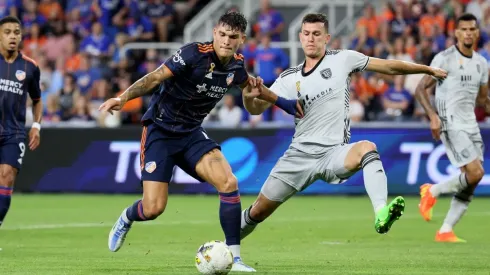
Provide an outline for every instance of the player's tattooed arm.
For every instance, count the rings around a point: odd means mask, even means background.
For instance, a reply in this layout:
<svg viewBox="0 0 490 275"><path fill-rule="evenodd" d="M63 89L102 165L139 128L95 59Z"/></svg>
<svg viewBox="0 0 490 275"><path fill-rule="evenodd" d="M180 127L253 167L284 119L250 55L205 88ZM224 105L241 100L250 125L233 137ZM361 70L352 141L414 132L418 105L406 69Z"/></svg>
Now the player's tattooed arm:
<svg viewBox="0 0 490 275"><path fill-rule="evenodd" d="M133 84L122 94L118 97L121 99L121 106L128 101L140 97L149 93L153 90L152 89L161 83L165 80L173 76L172 72L164 65L161 65L159 68L141 78Z"/></svg>
<svg viewBox="0 0 490 275"><path fill-rule="evenodd" d="M390 75L413 74L426 74L434 77L438 79L445 79L447 76L447 72L444 70L410 62L403 61L399 60L388 60L370 57L369 62L366 68L367 71L372 71Z"/></svg>

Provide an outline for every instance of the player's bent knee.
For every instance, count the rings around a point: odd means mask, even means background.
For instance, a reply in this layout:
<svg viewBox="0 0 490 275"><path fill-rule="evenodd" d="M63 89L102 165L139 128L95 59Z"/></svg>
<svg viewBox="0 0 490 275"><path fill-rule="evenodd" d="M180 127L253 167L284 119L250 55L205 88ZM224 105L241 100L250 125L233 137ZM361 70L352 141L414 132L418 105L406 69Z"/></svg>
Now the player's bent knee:
<svg viewBox="0 0 490 275"><path fill-rule="evenodd" d="M361 158L366 154L372 151L377 151L377 149L376 145L372 142L365 140L361 141L360 141L356 144L359 146L358 153L359 157Z"/></svg>
<svg viewBox="0 0 490 275"><path fill-rule="evenodd" d="M16 169L7 165L2 165L2 167L0 169L0 186L7 187L12 187L14 184L16 173Z"/></svg>
<svg viewBox="0 0 490 275"><path fill-rule="evenodd" d="M236 177L232 174L228 176L221 182L223 183L217 184L217 186L218 192L225 193L229 193L238 190L238 182Z"/></svg>

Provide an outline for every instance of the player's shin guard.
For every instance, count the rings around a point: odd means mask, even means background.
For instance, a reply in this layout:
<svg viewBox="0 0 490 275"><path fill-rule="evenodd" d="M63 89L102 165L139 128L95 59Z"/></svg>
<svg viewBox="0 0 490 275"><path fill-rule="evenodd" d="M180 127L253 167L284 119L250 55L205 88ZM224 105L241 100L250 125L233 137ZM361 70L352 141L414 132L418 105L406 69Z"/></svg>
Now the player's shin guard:
<svg viewBox="0 0 490 275"><path fill-rule="evenodd" d="M143 208L142 200L138 200L131 206L127 208L126 213L126 214L128 221L132 222L135 221L142 221L151 220L144 215Z"/></svg>
<svg viewBox="0 0 490 275"><path fill-rule="evenodd" d="M10 207L11 201L11 197L13 190L13 188L5 187L0 186L0 226L1 226L3 222Z"/></svg>
<svg viewBox="0 0 490 275"><path fill-rule="evenodd" d="M226 239L226 243L229 247L234 257L240 257L240 240L241 204L239 192L238 190L228 193L219 193L220 203L219 215L220 219L220 223Z"/></svg>
<svg viewBox="0 0 490 275"><path fill-rule="evenodd" d="M361 160L361 166L363 170L363 175L365 187L367 193L372 203L374 209L376 213L387 204L387 179L378 151L370 151L363 156Z"/></svg>
<svg viewBox="0 0 490 275"><path fill-rule="evenodd" d="M243 211L241 215L241 226L240 239L242 240L251 233L253 232L256 227L260 222L260 221L255 220L251 217L250 212L252 208L252 206L250 206L250 207Z"/></svg>
<svg viewBox="0 0 490 275"><path fill-rule="evenodd" d="M465 213L473 197L473 187L470 186L455 194L451 202L451 205L443 224L439 231L440 233L444 233L451 232L454 226L458 223L461 218Z"/></svg>

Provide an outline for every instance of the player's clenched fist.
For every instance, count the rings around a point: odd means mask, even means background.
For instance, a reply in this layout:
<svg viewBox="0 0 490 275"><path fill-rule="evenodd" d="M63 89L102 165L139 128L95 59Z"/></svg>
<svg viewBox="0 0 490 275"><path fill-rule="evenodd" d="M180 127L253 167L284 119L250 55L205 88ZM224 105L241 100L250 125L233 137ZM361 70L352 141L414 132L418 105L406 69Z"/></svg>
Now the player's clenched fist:
<svg viewBox="0 0 490 275"><path fill-rule="evenodd" d="M124 105L125 102L120 98L111 98L106 101L99 107L99 111L104 112L108 112L111 114L113 114L112 110L113 111L117 111L121 110Z"/></svg>

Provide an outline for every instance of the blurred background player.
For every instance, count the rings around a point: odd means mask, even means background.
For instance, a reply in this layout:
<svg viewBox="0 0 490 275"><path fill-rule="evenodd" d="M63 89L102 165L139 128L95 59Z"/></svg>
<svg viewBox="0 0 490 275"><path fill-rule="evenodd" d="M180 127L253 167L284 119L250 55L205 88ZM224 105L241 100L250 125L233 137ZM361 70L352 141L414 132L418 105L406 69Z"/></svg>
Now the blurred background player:
<svg viewBox="0 0 490 275"><path fill-rule="evenodd" d="M220 200L220 220L227 242L234 256L233 271L255 272L254 269L244 264L240 257L240 223L241 205L237 182L229 164L221 153L219 145L208 137L201 125L204 119L228 90L238 86L243 90L244 96L255 96L251 92L251 85L255 85L255 78L249 77L244 66L244 57L235 53L245 39L247 21L241 13L230 12L221 16L213 33L213 41L205 43L191 43L182 47L159 68L139 80L127 89L120 97L110 99L99 107L103 111L120 110L125 103L135 98L154 92L149 109L142 118L144 125L141 143L141 166L143 186L143 198L124 210L109 235L109 249L115 252L121 247L133 222L152 220L156 218L165 210L168 196L168 183L172 176L174 165L178 166L198 180L210 183L218 189ZM297 100L286 100L270 94L266 99L292 114L296 113Z"/></svg>
<svg viewBox="0 0 490 275"><path fill-rule="evenodd" d="M438 196L442 194L455 193L449 210L442 226L436 234L435 240L439 242L465 242L454 234L453 228L465 213L472 199L474 190L483 177L484 169L482 165L484 146L475 114L475 103L485 108L486 112L490 114L490 100L488 96L488 68L487 61L473 49L479 35L479 31L476 17L471 14L464 14L457 19L455 33L457 44L436 55L431 65L448 71L448 78L436 84L436 80L429 76L423 77L416 90L416 98L422 105L430 119L430 126L434 139L441 140L445 146L447 155L452 165L460 169L461 173L444 182L436 184L423 184L420 189L421 200L419 206L420 213L426 221L430 221L432 217L432 210ZM435 109L431 106L429 93L435 85Z"/></svg>
<svg viewBox="0 0 490 275"><path fill-rule="evenodd" d="M41 93L40 86L40 71L38 66L33 60L19 52L19 48L22 38L22 30L20 21L17 18L10 16L0 19L0 53L2 57L0 61L0 179L0 226L1 226L10 207L12 193L15 179L21 167L23 158L26 152L26 131L25 127L26 119L26 111L27 93L33 101L33 116L35 121L29 133L29 149L34 150L40 145L40 124L42 116L42 104L40 100Z"/></svg>
<svg viewBox="0 0 490 275"><path fill-rule="evenodd" d="M382 234L387 233L395 221L403 214L405 202L401 196L388 203L387 178L375 144L369 141L350 143L349 94L349 82L352 74L366 70L390 75L423 73L439 78L445 78L446 71L404 61L371 58L358 52L349 50L325 50L330 39L327 16L321 13L306 14L303 20L299 36L306 59L301 65L285 70L269 89L264 86L260 87L261 93L270 93L270 91L289 99L299 98L306 117L296 120L296 129L292 144L277 163L263 186L257 199L242 215L242 239L252 232L257 224L265 220L284 202L296 193L305 189L319 178L331 184L339 184L344 182L359 170L363 170L365 188L371 200L375 214L375 230ZM243 99L253 115L262 113L270 104L259 99Z"/></svg>

